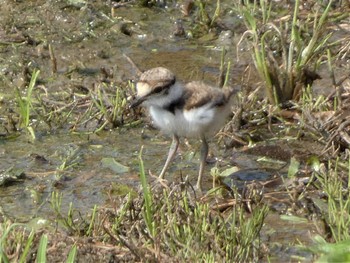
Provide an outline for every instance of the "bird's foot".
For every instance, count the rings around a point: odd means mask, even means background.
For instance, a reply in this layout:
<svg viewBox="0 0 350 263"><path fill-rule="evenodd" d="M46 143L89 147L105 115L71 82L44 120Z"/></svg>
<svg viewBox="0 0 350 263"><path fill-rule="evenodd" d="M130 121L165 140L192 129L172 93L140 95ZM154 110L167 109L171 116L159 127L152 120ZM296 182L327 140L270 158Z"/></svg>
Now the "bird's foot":
<svg viewBox="0 0 350 263"><path fill-rule="evenodd" d="M150 177L151 177L155 180L153 181L159 184L163 187L169 189L169 181L165 179L162 177L158 176L154 174L150 171L149 172Z"/></svg>

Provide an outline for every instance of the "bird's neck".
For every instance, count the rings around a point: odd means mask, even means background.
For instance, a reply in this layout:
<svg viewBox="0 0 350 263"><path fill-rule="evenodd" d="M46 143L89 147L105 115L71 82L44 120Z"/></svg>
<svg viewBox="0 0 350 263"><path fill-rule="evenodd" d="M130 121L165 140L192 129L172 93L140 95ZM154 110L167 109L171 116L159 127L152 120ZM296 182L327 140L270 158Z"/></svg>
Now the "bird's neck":
<svg viewBox="0 0 350 263"><path fill-rule="evenodd" d="M166 110L173 111L174 105L181 102L184 93L184 89L183 85L177 82L176 83L169 87L166 93L165 93L160 96L154 97L155 98L150 98L147 102L148 106L151 106L165 109Z"/></svg>

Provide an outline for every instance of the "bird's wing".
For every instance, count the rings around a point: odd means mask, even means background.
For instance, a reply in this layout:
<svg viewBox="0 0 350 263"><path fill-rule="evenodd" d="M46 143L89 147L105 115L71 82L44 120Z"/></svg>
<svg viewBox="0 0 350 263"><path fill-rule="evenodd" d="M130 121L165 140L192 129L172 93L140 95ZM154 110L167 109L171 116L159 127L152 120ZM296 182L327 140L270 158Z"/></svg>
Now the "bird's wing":
<svg viewBox="0 0 350 263"><path fill-rule="evenodd" d="M189 110L193 108L200 107L206 104L210 103L212 107L219 107L225 104L229 98L221 89L210 86L202 82L190 82L185 85L185 97L186 101L185 110Z"/></svg>

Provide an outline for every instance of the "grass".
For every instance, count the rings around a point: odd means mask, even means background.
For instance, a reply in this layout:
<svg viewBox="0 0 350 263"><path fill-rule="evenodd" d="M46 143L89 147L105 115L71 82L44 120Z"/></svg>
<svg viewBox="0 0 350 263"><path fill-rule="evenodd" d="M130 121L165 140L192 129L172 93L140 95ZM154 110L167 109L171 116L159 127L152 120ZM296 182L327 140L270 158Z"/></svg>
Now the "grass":
<svg viewBox="0 0 350 263"><path fill-rule="evenodd" d="M324 215L324 219L330 231L330 239L336 242L341 242L346 240L350 240L350 233L349 229L350 225L350 202L349 198L350 188L349 182L350 176L350 172L348 172L348 177L346 178L342 175L345 173L338 170L342 168L340 168L337 162L334 164L330 163L328 169L324 169L316 173L315 175L318 180L319 186L325 193L327 197L327 203L328 209ZM347 171L350 171L349 166Z"/></svg>
<svg viewBox="0 0 350 263"><path fill-rule="evenodd" d="M31 121L30 117L32 106L32 93L36 83L38 77L40 73L40 71L38 70L34 70L27 89L27 93L25 97L22 97L20 90L16 87L16 92L17 102L19 107L20 123L20 127L24 127L28 131L34 141L36 137L35 133L30 121Z"/></svg>
<svg viewBox="0 0 350 263"><path fill-rule="evenodd" d="M46 253L48 241L48 236L45 234L43 234L40 239L38 251L36 261L39 262L46 262Z"/></svg>
<svg viewBox="0 0 350 263"><path fill-rule="evenodd" d="M349 248L350 240L350 204L349 197L350 161L347 170L341 169L340 161L333 164L329 161L328 167L321 165L316 169L314 170L313 175L317 180L315 182L316 187L323 191L325 195L325 198L315 199L315 204L320 210L327 231L322 235L316 235L314 238L314 245L303 249L308 250L315 254L317 258L316 262L348 262L350 257L350 252Z"/></svg>
<svg viewBox="0 0 350 263"><path fill-rule="evenodd" d="M62 210L61 212L62 206L62 195L57 192L52 192L51 196L51 200L50 202L51 208L54 212L56 216L56 222L62 227L69 231L69 232L78 234L80 231L80 227L73 222L75 222L73 205L71 202L69 205L67 216L63 215Z"/></svg>
<svg viewBox="0 0 350 263"><path fill-rule="evenodd" d="M156 227L155 229L153 218L154 214L153 197L151 194L147 181L144 168L142 157L142 147L141 150L139 154L140 178L143 193L144 201L144 207L143 212L145 221L149 232L152 238L153 237L154 238L156 234Z"/></svg>
<svg viewBox="0 0 350 263"><path fill-rule="evenodd" d="M97 129L95 132L97 132L105 128L107 124L111 124L112 128L121 127L124 123L123 116L124 118L124 113L128 107L125 94L120 86L115 87L111 86L116 90L114 95L107 94L105 90L107 84L102 84L97 87L96 92L91 92L91 97L94 104L98 110L98 114L101 114L104 121Z"/></svg>
<svg viewBox="0 0 350 263"><path fill-rule="evenodd" d="M217 22L219 21L222 10L221 4L221 0L216 0L216 2L212 1L202 0L196 0L190 3L187 3L187 7L182 11L190 18L186 19L189 23L189 26L186 35L191 38L209 38L209 39L214 37L217 26ZM186 6L185 2L182 6Z"/></svg>
<svg viewBox="0 0 350 263"><path fill-rule="evenodd" d="M312 18L302 19L299 15L299 10L300 0L294 2L294 11L290 21L288 18L286 22L276 19L272 21L273 8L271 3L269 5L263 0L252 2L245 0L245 5L238 8L243 17L248 29L243 35L237 46L238 48L243 43L248 43L252 46L253 52L253 61L261 79L265 86L266 93L270 103L274 105L278 105L292 99L297 100L299 99L304 89L319 77L314 71L315 71L320 60L325 53L330 44L329 41L332 33L325 33L332 1L330 1L320 16L317 11ZM279 52L278 56L274 55Z"/></svg>
<svg viewBox="0 0 350 263"><path fill-rule="evenodd" d="M34 261L33 259L33 255L36 262L41 262L43 263L48 262L47 258L48 234L42 234L41 231L36 231L25 224L13 223L9 221L4 222L0 223L0 232L1 236L0 241L0 263L18 262L21 263L30 261ZM66 262L69 263L75 262L76 257L77 253L77 248L74 244L70 249L67 258ZM35 238L40 236L39 244L36 243Z"/></svg>
<svg viewBox="0 0 350 263"><path fill-rule="evenodd" d="M24 97L21 92L17 87L16 92L16 100L18 107L18 118L9 117L13 123L14 129L23 128L30 133L32 139L35 140L36 136L33 123L41 130L48 129L49 132L68 127L74 132L84 129L85 131L87 126L91 127L89 132L98 132L105 129L116 128L132 123L134 120L130 119L131 115L127 115L129 111L126 97L132 93L132 87L127 84L117 84L113 82L108 84L104 82L99 83L95 89L89 92L81 93L79 91L73 92L74 96L71 96L71 90L53 93L49 93L42 85L40 89L35 89L36 84L40 71L34 69ZM5 129L10 132L8 128Z"/></svg>
<svg viewBox="0 0 350 263"><path fill-rule="evenodd" d="M153 192L146 180L142 160L140 155L140 174L142 189L142 206L136 209L141 209L142 213L134 212L135 206L130 204L140 201L129 199L116 215L118 227L113 227L114 231L110 236L116 236L118 240L128 240L128 247L132 247L131 252L135 255L136 259L145 257L151 259L165 260L167 258L182 260L198 261L203 259L211 261L256 261L260 245L259 238L261 228L268 211L267 206L260 204L248 218L241 204L230 209L223 215L212 209L208 203L202 203L194 200L186 189L179 186L172 188L166 188ZM136 216L129 222L131 213ZM145 225L147 230L143 230ZM135 226L130 228L131 224Z"/></svg>

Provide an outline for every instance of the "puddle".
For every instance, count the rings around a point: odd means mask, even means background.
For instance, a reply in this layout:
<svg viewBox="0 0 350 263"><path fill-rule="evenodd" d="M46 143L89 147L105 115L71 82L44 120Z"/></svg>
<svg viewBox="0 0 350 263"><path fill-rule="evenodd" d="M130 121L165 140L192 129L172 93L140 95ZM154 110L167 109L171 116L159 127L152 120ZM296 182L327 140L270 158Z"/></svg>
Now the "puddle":
<svg viewBox="0 0 350 263"><path fill-rule="evenodd" d="M312 253L308 251L300 249L300 243L307 247L313 245L313 237L318 234L315 224L306 220L302 222L295 222L281 219L280 215L271 211L265 220L265 224L262 230L263 234L262 240L269 243L270 253L271 256L267 262L299 262L302 257L304 262L311 262L313 259Z"/></svg>
<svg viewBox="0 0 350 263"><path fill-rule="evenodd" d="M156 130L144 132L140 129L134 129L111 132L101 132L97 134L82 134L78 135L68 134L48 134L32 142L24 135L12 140L1 142L0 171L5 171L12 167L23 170L26 178L19 182L14 182L9 186L0 188L0 205L3 211L8 217L24 220L36 216L46 216L46 212L50 214L50 207L48 202L52 191L57 191L63 194L63 207L69 207L69 203L73 202L75 208L80 211L87 211L95 205L101 205L105 203L107 198L107 191L111 188L111 183L126 184L137 189L139 185L138 170L138 155L142 144L143 146L143 159L146 171L150 171L157 176L165 160L172 139L162 135ZM177 171L174 178L167 178L171 180L180 180L181 174L190 174L191 182L195 182L197 175L199 153L195 154L197 148L195 144L190 150L186 145L182 144L179 149L180 153L171 167L170 172ZM189 153L188 160L182 158L181 153ZM116 171L116 163L122 166L122 171ZM16 209L19 207L25 207L25 209ZM145 138L142 140L141 132Z"/></svg>
<svg viewBox="0 0 350 263"><path fill-rule="evenodd" d="M73 202L75 208L80 211L89 211L95 204L100 205L105 202L106 194L112 182L133 184L137 178L135 173L128 172L117 174L109 168L103 168L102 159L109 157L134 170L137 166L135 153L140 147L130 141L136 139L124 136L123 140L117 138L122 135L114 133L106 133L97 135L77 135L61 134L47 135L34 142L28 142L23 135L14 141L2 142L2 153L0 157L0 170L5 170L12 166L25 171L26 179L22 182L17 182L7 187L0 187L0 204L4 213L11 218L19 218L23 220L36 216L44 216L51 211L48 202L52 191L57 191L63 194L63 207L67 208L69 203Z"/></svg>

